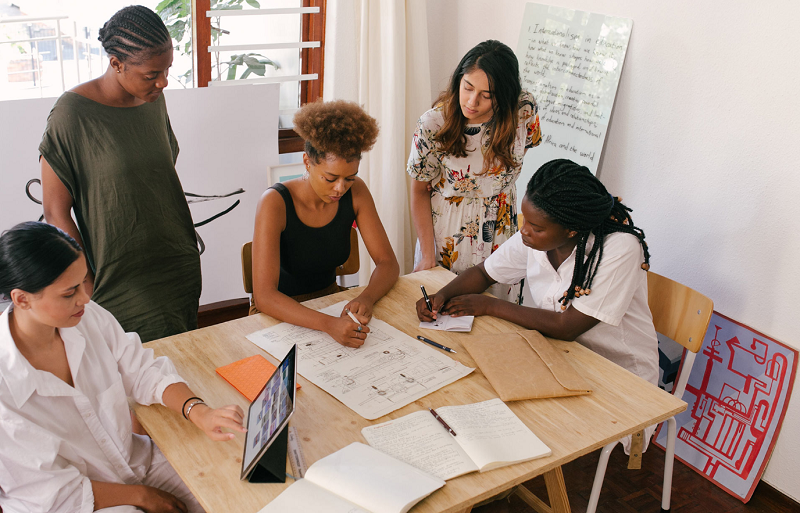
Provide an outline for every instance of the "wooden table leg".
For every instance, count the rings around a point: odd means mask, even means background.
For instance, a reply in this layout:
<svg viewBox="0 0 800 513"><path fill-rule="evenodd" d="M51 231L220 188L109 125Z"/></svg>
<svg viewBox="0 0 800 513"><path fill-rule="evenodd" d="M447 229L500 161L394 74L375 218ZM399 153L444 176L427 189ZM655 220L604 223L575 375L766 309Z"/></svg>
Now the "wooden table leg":
<svg viewBox="0 0 800 513"><path fill-rule="evenodd" d="M570 513L570 507L564 480L563 473L561 467L558 467L545 473L544 477L549 499L551 509L553 513Z"/></svg>

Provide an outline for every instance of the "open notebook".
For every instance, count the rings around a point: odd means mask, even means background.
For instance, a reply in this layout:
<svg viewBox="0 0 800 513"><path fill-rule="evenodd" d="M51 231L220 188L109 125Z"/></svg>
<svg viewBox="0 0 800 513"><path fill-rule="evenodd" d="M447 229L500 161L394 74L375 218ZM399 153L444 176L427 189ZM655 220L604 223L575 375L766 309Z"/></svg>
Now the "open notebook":
<svg viewBox="0 0 800 513"><path fill-rule="evenodd" d="M437 330L455 332L467 332L471 331L474 319L474 316L467 316L453 317L443 314L439 314L435 320L431 322L420 322L419 327L425 329Z"/></svg>
<svg viewBox="0 0 800 513"><path fill-rule="evenodd" d="M452 436L433 416L428 410L419 411L394 420L362 429L362 434L371 446L432 475L446 480L474 471L485 471L550 455L551 451L499 398L478 403L436 408L436 412L455 432L457 436Z"/></svg>
<svg viewBox="0 0 800 513"><path fill-rule="evenodd" d="M259 513L308 513L313 512L340 513L404 513L429 494L445 485L443 481L366 445L356 442L320 460L309 467L304 477L291 485L273 501L261 509Z"/></svg>

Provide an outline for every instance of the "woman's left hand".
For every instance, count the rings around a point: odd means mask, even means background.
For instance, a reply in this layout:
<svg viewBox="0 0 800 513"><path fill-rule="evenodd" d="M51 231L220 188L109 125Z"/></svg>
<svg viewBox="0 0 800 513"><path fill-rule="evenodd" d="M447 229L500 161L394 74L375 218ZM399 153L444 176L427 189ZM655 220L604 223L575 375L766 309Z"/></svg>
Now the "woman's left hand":
<svg viewBox="0 0 800 513"><path fill-rule="evenodd" d="M468 294L454 297L447 301L441 311L441 313L455 317L471 315L475 316L486 315L490 313L489 311L493 302L498 300L482 294Z"/></svg>
<svg viewBox="0 0 800 513"><path fill-rule="evenodd" d="M228 405L217 409L213 409L203 404L199 404L193 407L189 414L189 420L205 432L208 437L216 441L224 441L233 439L235 434L222 430L224 429L245 433L248 430L243 426L244 416L243 410L237 405Z"/></svg>
<svg viewBox="0 0 800 513"><path fill-rule="evenodd" d="M347 316L348 309L358 320L362 324L368 324L372 317L372 304L365 301L358 297L346 304L340 316L343 317Z"/></svg>

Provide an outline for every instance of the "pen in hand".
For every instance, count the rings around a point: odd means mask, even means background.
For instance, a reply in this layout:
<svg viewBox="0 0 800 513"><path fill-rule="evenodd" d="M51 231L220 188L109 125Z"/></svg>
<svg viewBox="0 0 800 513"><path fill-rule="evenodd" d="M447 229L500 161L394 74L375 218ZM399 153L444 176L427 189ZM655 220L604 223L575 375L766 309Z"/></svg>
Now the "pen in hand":
<svg viewBox="0 0 800 513"><path fill-rule="evenodd" d="M431 413L436 419L436 420L440 422L444 428L448 430L448 431L452 436L456 436L456 434L454 430L438 415L434 409L430 408L428 409Z"/></svg>
<svg viewBox="0 0 800 513"><path fill-rule="evenodd" d="M432 306L432 302L431 302L429 297L427 294L424 286L420 285L421 290L424 297L424 299L429 310L429 311L433 312Z"/></svg>
<svg viewBox="0 0 800 513"><path fill-rule="evenodd" d="M358 324L358 326L357 331L361 332L362 330L362 325L360 321L352 314L349 309L345 309L345 311L350 318L356 323Z"/></svg>

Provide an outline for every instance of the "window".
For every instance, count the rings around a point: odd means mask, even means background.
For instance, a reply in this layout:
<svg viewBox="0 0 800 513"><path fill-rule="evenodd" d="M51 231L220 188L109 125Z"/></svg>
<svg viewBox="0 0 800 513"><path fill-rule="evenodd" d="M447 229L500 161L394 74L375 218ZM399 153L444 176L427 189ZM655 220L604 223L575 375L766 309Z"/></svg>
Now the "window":
<svg viewBox="0 0 800 513"><path fill-rule="evenodd" d="M81 83L102 75L108 66L108 59L97 38L99 29L116 11L132 3L128 0L104 0L101 10L94 4L77 0L12 0L0 0L0 100L55 97ZM186 57L177 51L170 75L170 88L187 86L180 79L180 75L188 73L191 87L191 57ZM140 0L136 2L156 11L162 2L158 0Z"/></svg>
<svg viewBox="0 0 800 513"><path fill-rule="evenodd" d="M195 60L196 84L201 87L209 86L216 87L249 83L281 83L281 129L279 135L279 152L284 154L303 151L303 141L291 128L291 116L302 105L321 97L323 77L325 12L325 0L194 0L194 19L202 19L204 23L198 23L194 30L197 52Z"/></svg>
<svg viewBox="0 0 800 513"><path fill-rule="evenodd" d="M170 74L169 88L176 88L265 81L281 83L281 126L279 145L281 153L302 151L303 141L291 129L292 114L302 105L321 97L323 77L325 0L136 0L161 15L175 42L174 62ZM108 58L97 39L99 27L115 12L131 3L127 0L105 0L100 11L96 4L73 0L0 0L0 100L59 96L64 91L104 73L108 65ZM195 18L203 21L194 25Z"/></svg>

